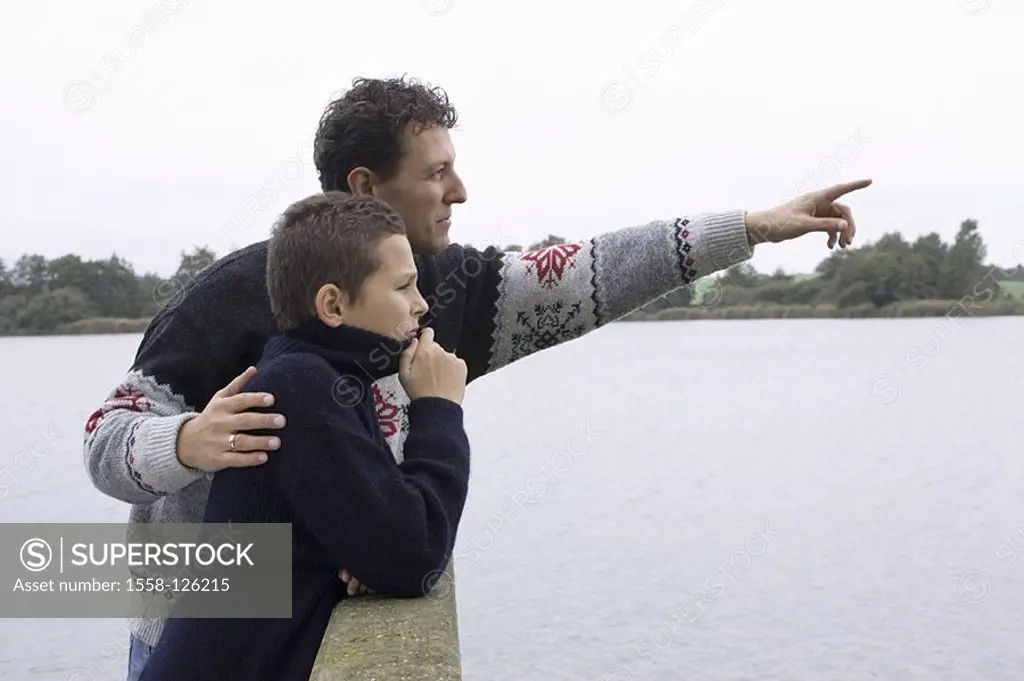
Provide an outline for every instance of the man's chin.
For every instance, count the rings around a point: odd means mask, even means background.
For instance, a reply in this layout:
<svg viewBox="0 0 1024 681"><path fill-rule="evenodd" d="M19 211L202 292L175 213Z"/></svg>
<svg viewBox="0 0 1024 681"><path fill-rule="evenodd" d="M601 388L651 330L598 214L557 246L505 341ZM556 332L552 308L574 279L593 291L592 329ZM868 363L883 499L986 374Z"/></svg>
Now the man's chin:
<svg viewBox="0 0 1024 681"><path fill-rule="evenodd" d="M451 218L439 224L438 229L435 235L435 242L437 242L439 246L439 250L443 250L451 245L450 231L451 229Z"/></svg>
<svg viewBox="0 0 1024 681"><path fill-rule="evenodd" d="M425 244L422 243L413 248L414 253L418 255L436 255L441 253L447 249L451 244L451 242L447 235L440 235L429 243Z"/></svg>

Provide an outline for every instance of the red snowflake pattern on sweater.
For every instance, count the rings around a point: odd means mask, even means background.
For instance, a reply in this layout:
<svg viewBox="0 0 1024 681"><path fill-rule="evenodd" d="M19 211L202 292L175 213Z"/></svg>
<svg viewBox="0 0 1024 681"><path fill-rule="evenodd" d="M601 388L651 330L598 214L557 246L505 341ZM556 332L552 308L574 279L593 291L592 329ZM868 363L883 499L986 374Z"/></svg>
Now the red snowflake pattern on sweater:
<svg viewBox="0 0 1024 681"><path fill-rule="evenodd" d="M373 397L375 414L382 434L397 463L401 463L404 459L404 442L409 430L409 398L402 385L396 373L374 383L371 389Z"/></svg>
<svg viewBox="0 0 1024 681"><path fill-rule="evenodd" d="M390 400L383 393L379 385L375 383L372 387L372 391L377 419L381 429L383 436L387 439L391 438L399 432L401 424L402 409L396 401Z"/></svg>
<svg viewBox="0 0 1024 681"><path fill-rule="evenodd" d="M154 403L140 390L128 384L123 384L116 388L114 392L101 407L90 415L86 425L86 435L91 434L99 425L107 413L114 410L126 410L138 412L145 412L153 409Z"/></svg>
<svg viewBox="0 0 1024 681"><path fill-rule="evenodd" d="M551 288L557 283L561 282L564 272L575 267L575 255L582 249L580 244L558 244L529 252L522 256L523 260L531 262L535 264L527 267L527 272L535 271L539 282L546 288Z"/></svg>

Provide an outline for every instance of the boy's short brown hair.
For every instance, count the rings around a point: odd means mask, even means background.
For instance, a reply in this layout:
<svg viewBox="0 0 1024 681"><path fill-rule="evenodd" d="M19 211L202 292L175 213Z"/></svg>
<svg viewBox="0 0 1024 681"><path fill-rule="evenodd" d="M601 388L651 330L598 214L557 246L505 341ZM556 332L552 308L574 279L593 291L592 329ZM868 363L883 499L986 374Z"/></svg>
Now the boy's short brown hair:
<svg viewBox="0 0 1024 681"><path fill-rule="evenodd" d="M267 265L267 288L274 317L282 330L292 329L315 316L314 300L317 292L324 284L335 284L353 300L357 300L364 281L380 267L376 248L382 240L393 235L405 235L405 226L400 216L388 205L372 197L356 196L341 192L328 192L303 199L289 206L275 224L268 244Z"/></svg>

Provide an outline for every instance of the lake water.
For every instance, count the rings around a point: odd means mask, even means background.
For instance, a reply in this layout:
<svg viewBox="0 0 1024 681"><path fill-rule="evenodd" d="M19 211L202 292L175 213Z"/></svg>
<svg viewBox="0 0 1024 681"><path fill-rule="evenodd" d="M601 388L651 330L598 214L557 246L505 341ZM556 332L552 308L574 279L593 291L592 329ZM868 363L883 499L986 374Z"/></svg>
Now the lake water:
<svg viewBox="0 0 1024 681"><path fill-rule="evenodd" d="M523 361L472 384L466 395L467 423L474 448L473 479L456 555L463 662L466 681L589 679L596 681L783 679L1020 680L1024 673L1024 490L1019 390L1024 384L1024 318L985 319L708 321L618 324ZM1 522L123 522L128 506L95 492L84 473L80 437L86 418L127 368L141 336L0 339L0 472L7 468ZM123 680L127 633L118 620L0 620L0 677L38 681Z"/></svg>

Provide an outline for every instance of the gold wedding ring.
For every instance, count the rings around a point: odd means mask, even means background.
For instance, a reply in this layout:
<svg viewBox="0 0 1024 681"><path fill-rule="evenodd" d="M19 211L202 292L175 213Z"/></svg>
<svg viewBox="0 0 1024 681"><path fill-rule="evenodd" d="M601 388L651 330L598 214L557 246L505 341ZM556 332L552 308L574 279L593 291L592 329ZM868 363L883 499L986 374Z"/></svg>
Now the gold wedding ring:
<svg viewBox="0 0 1024 681"><path fill-rule="evenodd" d="M229 445L230 451L234 452L238 451L236 449L235 441L238 433L232 433L229 438Z"/></svg>

